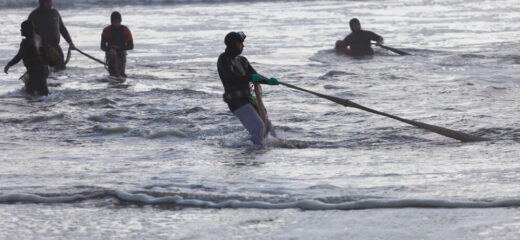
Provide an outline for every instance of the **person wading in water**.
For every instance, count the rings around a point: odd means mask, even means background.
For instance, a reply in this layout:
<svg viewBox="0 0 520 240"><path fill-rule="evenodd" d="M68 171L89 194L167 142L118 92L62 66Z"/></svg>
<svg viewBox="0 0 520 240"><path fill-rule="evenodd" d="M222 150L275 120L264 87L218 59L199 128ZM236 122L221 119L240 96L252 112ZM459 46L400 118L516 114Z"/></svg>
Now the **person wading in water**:
<svg viewBox="0 0 520 240"><path fill-rule="evenodd" d="M24 21L21 25L21 35L25 37L20 44L20 48L16 56L5 66L4 71L7 74L10 67L16 64L22 59L27 71L29 78L25 80L24 79L26 92L30 94L45 95L45 96L49 94L47 83L47 79L49 72L49 67L43 57L43 48L40 36L34 32L34 24L30 21Z"/></svg>
<svg viewBox="0 0 520 240"><path fill-rule="evenodd" d="M225 51L219 56L217 65L219 76L224 87L225 92L223 98L232 113L236 116L251 135L251 141L255 144L261 144L268 133L276 137L271 122L267 119L267 115L261 99L258 95L261 91L254 91L257 95L256 100L252 95L250 85L252 83L259 87L259 83L266 83L270 85L278 85L278 80L274 78L268 79L258 74L245 57L239 55L243 52L246 35L242 32L231 32L226 35L224 40L226 47Z"/></svg>
<svg viewBox="0 0 520 240"><path fill-rule="evenodd" d="M380 36L370 31L362 30L360 22L356 17L350 20L349 26L352 32L346 36L344 40L338 40L336 43L336 51L343 53L353 56L359 56L372 55L375 53L371 47L371 41L376 41L377 47L383 43L383 38Z"/></svg>
<svg viewBox="0 0 520 240"><path fill-rule="evenodd" d="M134 47L132 35L127 26L121 25L122 19L121 14L116 11L111 14L111 25L104 28L102 33L101 44L101 49L106 52L106 58L108 66L108 69L110 76L127 78L126 77L125 71L126 67L126 60L127 50L132 50Z"/></svg>
<svg viewBox="0 0 520 240"><path fill-rule="evenodd" d="M65 26L59 13L56 9L52 8L53 4L53 0L39 0L39 7L37 8L29 15L28 20L32 22L35 26L35 32L40 35L45 49L46 57L50 66L54 67L55 70L64 70L66 67L63 52L59 44L60 42L60 33L68 43L70 49L75 49L74 45L67 29Z"/></svg>

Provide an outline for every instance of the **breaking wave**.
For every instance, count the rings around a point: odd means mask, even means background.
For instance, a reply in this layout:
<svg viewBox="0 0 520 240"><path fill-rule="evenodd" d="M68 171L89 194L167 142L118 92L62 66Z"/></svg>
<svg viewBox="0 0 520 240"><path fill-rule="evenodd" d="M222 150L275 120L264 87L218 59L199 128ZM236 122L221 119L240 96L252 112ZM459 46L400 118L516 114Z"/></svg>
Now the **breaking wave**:
<svg viewBox="0 0 520 240"><path fill-rule="evenodd" d="M366 199L342 202L327 202L326 199L306 199L283 201L270 201L263 199L258 200L252 199L231 199L224 197L219 198L214 196L208 197L212 200L192 198L189 196L157 194L151 193L132 192L113 190L107 190L88 193L83 193L71 195L45 195L22 193L17 193L0 195L0 204L20 203L47 204L55 204L72 203L98 199L109 198L117 199L124 204L161 205L170 205L180 207L213 208L244 208L267 209L291 209L314 210L352 210L394 208L392 209L409 208L491 208L520 207L520 199L513 199L490 201L462 201L431 199Z"/></svg>

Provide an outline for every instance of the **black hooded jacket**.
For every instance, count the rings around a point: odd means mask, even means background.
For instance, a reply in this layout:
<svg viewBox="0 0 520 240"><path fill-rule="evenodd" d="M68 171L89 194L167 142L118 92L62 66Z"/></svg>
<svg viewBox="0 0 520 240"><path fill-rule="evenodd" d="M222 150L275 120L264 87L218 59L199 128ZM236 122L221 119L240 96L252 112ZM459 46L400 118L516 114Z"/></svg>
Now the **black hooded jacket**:
<svg viewBox="0 0 520 240"><path fill-rule="evenodd" d="M372 55L375 53L371 47L371 41L382 41L383 39L382 37L370 31L359 30L357 31L353 31L352 33L345 37L344 42L345 44L350 46L351 51L351 55L355 56Z"/></svg>
<svg viewBox="0 0 520 240"><path fill-rule="evenodd" d="M35 26L35 32L40 35L44 44L54 45L58 45L60 41L60 33L69 44L72 40L67 29L64 24L60 15L58 11L54 8L49 10L42 6L41 6L36 9L29 15L28 20L32 21Z"/></svg>
<svg viewBox="0 0 520 240"><path fill-rule="evenodd" d="M217 62L218 72L225 91L224 98L229 108L232 112L246 104L249 103L248 97L251 96L249 84L252 77L251 75L257 73L245 57L238 55L234 49L228 47L225 52L220 55ZM226 98L226 94L231 97Z"/></svg>

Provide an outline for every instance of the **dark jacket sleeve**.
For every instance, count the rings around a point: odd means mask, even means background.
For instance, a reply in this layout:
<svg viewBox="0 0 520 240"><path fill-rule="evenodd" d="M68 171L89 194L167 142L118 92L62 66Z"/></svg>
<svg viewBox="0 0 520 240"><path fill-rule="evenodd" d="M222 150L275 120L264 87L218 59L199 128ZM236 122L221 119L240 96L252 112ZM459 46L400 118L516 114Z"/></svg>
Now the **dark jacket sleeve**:
<svg viewBox="0 0 520 240"><path fill-rule="evenodd" d="M247 71L249 78L250 76L249 81L251 81L251 75L254 74L258 74L257 72L250 64L247 59L244 58L247 66ZM268 81L270 79L264 76L259 74L262 78L264 81ZM262 84L264 84L263 81Z"/></svg>
<svg viewBox="0 0 520 240"><path fill-rule="evenodd" d="M24 46L24 41L22 41L21 45L20 43L20 48L16 56L10 61L9 60L8 66L10 67L16 64L21 60L22 60L23 53L24 49L23 50Z"/></svg>
<svg viewBox="0 0 520 240"><path fill-rule="evenodd" d="M247 59L246 60L248 66L247 72L248 70L248 74L244 75L242 75L238 73L233 70L232 65L230 59L223 54L219 57L217 65L220 78L230 82L232 83L235 82L235 83L248 82L251 80L251 74L257 73L255 72L251 72L255 70L248 64Z"/></svg>
<svg viewBox="0 0 520 240"><path fill-rule="evenodd" d="M247 72L249 76L253 74L257 74L256 70L250 65L249 61L245 58L244 58L247 68Z"/></svg>
<svg viewBox="0 0 520 240"><path fill-rule="evenodd" d="M379 36L381 35L376 34L373 32L369 32L369 34L370 40L375 41L383 41L383 37Z"/></svg>
<svg viewBox="0 0 520 240"><path fill-rule="evenodd" d="M59 21L60 31L61 34L68 43L71 43L72 41L72 40L68 31L63 22L60 14L58 13L57 13L59 17Z"/></svg>

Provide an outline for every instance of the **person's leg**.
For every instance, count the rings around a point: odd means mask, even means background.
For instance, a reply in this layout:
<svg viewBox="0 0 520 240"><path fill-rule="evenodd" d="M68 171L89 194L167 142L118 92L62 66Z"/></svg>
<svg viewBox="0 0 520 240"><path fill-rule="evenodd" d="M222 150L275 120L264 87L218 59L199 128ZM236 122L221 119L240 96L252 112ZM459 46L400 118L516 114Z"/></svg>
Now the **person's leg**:
<svg viewBox="0 0 520 240"><path fill-rule="evenodd" d="M255 144L262 144L262 140L264 139L264 124L260 117L254 108L251 104L247 104L232 112L241 122L243 126L247 129L251 136L251 141Z"/></svg>
<svg viewBox="0 0 520 240"><path fill-rule="evenodd" d="M45 64L40 66L32 66L28 69L29 77L29 81L27 81L25 85L27 93L32 94L36 94L36 93L43 96L47 96L49 94L48 85L47 87L48 68Z"/></svg>
<svg viewBox="0 0 520 240"><path fill-rule="evenodd" d="M113 57L113 75L111 74L112 76L121 77L122 75L122 55L123 54L119 53L114 56Z"/></svg>
<svg viewBox="0 0 520 240"><path fill-rule="evenodd" d="M41 78L42 77L40 84L41 83L40 88L41 88L40 92L41 90L40 94L43 95L47 96L50 93L48 88L47 79L49 75L49 68L47 65L43 65L42 68L43 68L41 72L42 72Z"/></svg>
<svg viewBox="0 0 520 240"><path fill-rule="evenodd" d="M64 57L64 53L63 53L62 49L59 44L57 44L53 46L55 48L58 55L57 61L54 67L56 71L57 70L62 70L66 69Z"/></svg>
<svg viewBox="0 0 520 240"><path fill-rule="evenodd" d="M33 87L32 83L31 85L31 81L30 77L32 76L29 75L28 79L25 83L25 89L26 93L31 94L33 94L35 90Z"/></svg>
<svg viewBox="0 0 520 240"><path fill-rule="evenodd" d="M126 58L127 54L124 50L123 53L121 55L121 59L120 64L121 68L120 69L120 73L122 77L127 77L126 74Z"/></svg>
<svg viewBox="0 0 520 240"><path fill-rule="evenodd" d="M117 69L117 65L116 56L111 55L109 51L107 51L106 56L108 67L109 74L110 76L114 76L118 77L119 75Z"/></svg>

